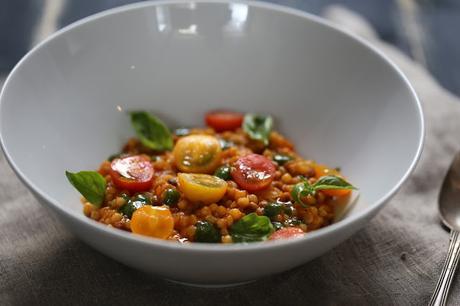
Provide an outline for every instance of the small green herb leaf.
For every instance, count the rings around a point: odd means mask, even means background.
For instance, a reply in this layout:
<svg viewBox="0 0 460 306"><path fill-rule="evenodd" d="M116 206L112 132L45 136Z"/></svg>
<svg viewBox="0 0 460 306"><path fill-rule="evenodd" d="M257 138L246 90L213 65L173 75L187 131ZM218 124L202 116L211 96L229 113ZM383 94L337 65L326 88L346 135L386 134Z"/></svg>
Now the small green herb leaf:
<svg viewBox="0 0 460 306"><path fill-rule="evenodd" d="M356 189L355 187L339 176L335 176L331 175L332 176L326 176L320 177L312 186L308 181L304 180L294 186L291 192L292 198L299 204L305 207L308 206L302 200L301 198L310 195L314 195L318 190L337 189Z"/></svg>
<svg viewBox="0 0 460 306"><path fill-rule="evenodd" d="M283 206L281 203L275 202L270 202L272 203L268 203L264 208L264 215L270 218L274 217L278 215L283 212Z"/></svg>
<svg viewBox="0 0 460 306"><path fill-rule="evenodd" d="M151 205L151 199L145 194L138 194L132 199L135 201L137 201L143 203L145 205Z"/></svg>
<svg viewBox="0 0 460 306"><path fill-rule="evenodd" d="M221 242L221 238L220 234L214 225L206 221L198 221L196 224L195 241L198 242L216 243Z"/></svg>
<svg viewBox="0 0 460 306"><path fill-rule="evenodd" d="M132 215L136 210L145 205L145 203L141 201L137 200L130 200L118 210L128 218L131 219L132 217Z"/></svg>
<svg viewBox="0 0 460 306"><path fill-rule="evenodd" d="M67 171L65 173L69 181L89 202L98 207L100 206L104 199L106 186L106 181L102 175L95 171L81 171L76 173L72 173Z"/></svg>
<svg viewBox="0 0 460 306"><path fill-rule="evenodd" d="M139 138L143 145L147 147L156 151L160 151L171 150L173 146L173 139L171 133L165 124L158 118L146 112L131 112L131 122Z"/></svg>
<svg viewBox="0 0 460 306"><path fill-rule="evenodd" d="M279 165L283 165L289 161L293 160L293 157L288 155L282 154L275 154L273 157L273 161L274 161Z"/></svg>
<svg viewBox="0 0 460 306"><path fill-rule="evenodd" d="M267 146L269 143L269 136L272 130L273 126L273 120L271 116L268 116L256 114L246 114L244 118L243 125L243 130L248 134L251 139L261 141Z"/></svg>
<svg viewBox="0 0 460 306"><path fill-rule="evenodd" d="M309 195L314 195L315 193L315 189L308 181L304 180L303 181L299 183L294 186L291 192L291 195L295 202L296 202L304 207L308 205L303 202L301 198L306 196Z"/></svg>
<svg viewBox="0 0 460 306"><path fill-rule="evenodd" d="M235 242L252 242L263 241L267 239L268 237L274 230L273 226L269 218L265 216L259 216L254 213L252 213L242 218L231 227L230 232L234 243Z"/></svg>
<svg viewBox="0 0 460 306"><path fill-rule="evenodd" d="M316 190L339 189L356 189L355 187L342 178L338 176L323 176L318 179L312 187Z"/></svg>
<svg viewBox="0 0 460 306"><path fill-rule="evenodd" d="M289 215L287 216L292 216L294 214L295 210L295 208L293 206L291 202L284 202L283 205L283 210L284 214Z"/></svg>
<svg viewBox="0 0 460 306"><path fill-rule="evenodd" d="M291 216L293 213L295 209L290 201L286 202L280 201L279 199L275 202L271 202L267 204L264 208L264 215L270 218L272 218L282 213L287 214L285 215Z"/></svg>
<svg viewBox="0 0 460 306"><path fill-rule="evenodd" d="M214 175L226 181L231 179L231 167L228 165L224 165L220 167L215 171Z"/></svg>
<svg viewBox="0 0 460 306"><path fill-rule="evenodd" d="M120 207L119 212L120 212L128 218L131 219L134 212L141 207L145 205L150 205L151 201L149 197L144 194L138 194L135 196L131 198L128 195L124 194L119 195L124 198L126 202L123 206Z"/></svg>
<svg viewBox="0 0 460 306"><path fill-rule="evenodd" d="M167 188L163 193L163 204L170 206L177 204L180 198L180 193L174 188Z"/></svg>

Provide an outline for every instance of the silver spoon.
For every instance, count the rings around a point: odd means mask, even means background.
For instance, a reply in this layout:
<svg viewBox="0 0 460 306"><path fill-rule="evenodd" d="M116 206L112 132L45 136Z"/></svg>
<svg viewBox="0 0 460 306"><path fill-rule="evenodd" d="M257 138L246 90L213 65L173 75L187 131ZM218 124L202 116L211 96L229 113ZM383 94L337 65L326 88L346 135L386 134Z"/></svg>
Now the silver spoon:
<svg viewBox="0 0 460 306"><path fill-rule="evenodd" d="M438 209L440 217L444 225L450 229L450 242L448 252L441 274L434 292L431 298L429 305L445 305L452 280L460 257L460 172L460 151L455 157L444 180L439 197Z"/></svg>

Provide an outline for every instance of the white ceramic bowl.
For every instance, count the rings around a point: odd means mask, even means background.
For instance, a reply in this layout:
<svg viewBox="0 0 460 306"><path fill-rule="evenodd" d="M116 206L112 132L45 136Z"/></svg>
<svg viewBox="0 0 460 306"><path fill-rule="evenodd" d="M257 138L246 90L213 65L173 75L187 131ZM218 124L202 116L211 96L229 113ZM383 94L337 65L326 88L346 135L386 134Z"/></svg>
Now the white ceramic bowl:
<svg viewBox="0 0 460 306"><path fill-rule="evenodd" d="M318 18L299 11L270 4L247 2L208 1L204 2L159 2L125 6L92 16L63 29L29 52L15 68L5 83L0 99L0 130L2 148L15 172L43 204L51 208L68 228L87 243L103 253L130 266L165 278L189 283L219 285L246 281L287 270L306 262L331 249L361 228L380 210L408 177L421 153L424 127L421 108L414 91L400 71L381 54L361 40L334 27ZM331 165L341 166L348 179L359 187L361 196L358 203L342 221L309 234L301 239L260 243L227 245L190 244L185 245L138 236L98 224L83 215L79 195L64 177L64 170L95 169L106 156L117 151L132 133L127 115L119 110L139 109L153 111L173 126L201 126L204 112L220 107L271 114L276 117L276 127L292 138L303 155Z"/></svg>

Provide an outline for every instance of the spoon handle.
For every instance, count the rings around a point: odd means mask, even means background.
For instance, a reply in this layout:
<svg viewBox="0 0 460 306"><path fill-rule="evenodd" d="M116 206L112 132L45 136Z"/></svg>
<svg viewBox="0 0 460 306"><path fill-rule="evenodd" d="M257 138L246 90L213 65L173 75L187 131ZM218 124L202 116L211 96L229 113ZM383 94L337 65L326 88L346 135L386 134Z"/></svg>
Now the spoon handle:
<svg viewBox="0 0 460 306"><path fill-rule="evenodd" d="M434 292L429 303L430 306L441 306L446 304L446 302L449 290L460 256L460 232L451 229L450 241L448 253L439 279Z"/></svg>

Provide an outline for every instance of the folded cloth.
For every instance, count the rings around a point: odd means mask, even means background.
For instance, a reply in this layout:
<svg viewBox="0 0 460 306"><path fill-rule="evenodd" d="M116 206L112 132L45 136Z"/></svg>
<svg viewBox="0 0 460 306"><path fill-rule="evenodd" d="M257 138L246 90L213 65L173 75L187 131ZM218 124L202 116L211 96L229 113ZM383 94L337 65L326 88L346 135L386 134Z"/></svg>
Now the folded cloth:
<svg viewBox="0 0 460 306"><path fill-rule="evenodd" d="M397 195L370 224L350 239L326 254L294 270L239 287L218 289L193 288L170 283L129 268L104 256L82 243L71 234L40 205L18 180L6 163L4 156L0 156L0 259L0 304L49 305L63 304L74 305L100 304L109 305L127 304L180 305L308 305L421 305L427 303L436 283L447 250L449 235L439 224L436 207L438 191L443 177L453 156L460 147L460 143L457 138L460 133L460 101L440 87L425 69L392 47L379 40L371 26L359 16L343 8L335 6L328 9L325 13L326 18L363 37L393 60L404 72L414 86L423 104L427 128L425 148L420 162L413 175ZM449 301L453 305L460 305L460 286L454 281Z"/></svg>

